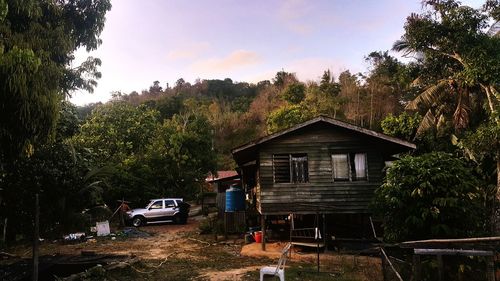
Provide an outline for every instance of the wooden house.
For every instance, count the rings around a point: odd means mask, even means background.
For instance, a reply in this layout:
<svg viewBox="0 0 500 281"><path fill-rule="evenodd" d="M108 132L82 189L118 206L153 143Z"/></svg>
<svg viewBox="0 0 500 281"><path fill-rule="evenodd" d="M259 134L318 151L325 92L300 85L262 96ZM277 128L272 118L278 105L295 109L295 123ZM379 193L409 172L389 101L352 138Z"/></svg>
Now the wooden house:
<svg viewBox="0 0 500 281"><path fill-rule="evenodd" d="M243 185L253 198L257 209L262 217L262 228L266 230L266 218L273 216L282 217L293 214L306 219L304 223L313 219L307 215L322 214L324 226L329 219L339 224L343 223L348 225L365 224L366 218L370 215L369 206L375 189L382 184L385 164L391 160L393 155L415 149L415 144L334 119L321 116L305 122L288 129L245 144L232 150L233 156L240 170ZM341 227L334 226L329 234L335 235Z"/></svg>

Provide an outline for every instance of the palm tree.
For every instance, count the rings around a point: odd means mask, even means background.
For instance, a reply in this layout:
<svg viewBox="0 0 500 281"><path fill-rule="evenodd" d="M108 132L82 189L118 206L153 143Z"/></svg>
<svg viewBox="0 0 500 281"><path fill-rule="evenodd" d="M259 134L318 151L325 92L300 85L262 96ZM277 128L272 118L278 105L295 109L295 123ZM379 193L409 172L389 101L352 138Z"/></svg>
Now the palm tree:
<svg viewBox="0 0 500 281"><path fill-rule="evenodd" d="M416 54L425 63L441 64L441 72L435 72L437 80L406 106L408 110L428 109L418 131L422 132L431 127L437 127L445 121L447 112L453 111L453 123L457 129L466 128L469 124L471 113L471 101L475 100L480 101L485 100L489 115L493 124L500 128L499 110L500 96L498 89L500 84L500 51L499 21L500 1L487 1L481 10L463 6L454 1L426 0L424 4L432 9L420 15L413 14L408 17L405 27L405 34L393 46L393 50L403 52L404 55ZM500 142L497 138L496 142L490 143L490 148L496 149L497 171L496 209L500 211ZM500 219L495 216L495 224L500 226ZM491 25L487 24L492 20L496 23ZM489 25L489 30L484 32Z"/></svg>

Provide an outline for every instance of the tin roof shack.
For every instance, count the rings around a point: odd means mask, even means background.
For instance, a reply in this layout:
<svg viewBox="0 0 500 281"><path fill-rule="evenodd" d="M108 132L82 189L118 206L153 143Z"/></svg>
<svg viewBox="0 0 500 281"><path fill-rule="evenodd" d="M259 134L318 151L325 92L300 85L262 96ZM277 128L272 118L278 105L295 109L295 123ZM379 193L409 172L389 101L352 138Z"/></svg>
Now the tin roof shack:
<svg viewBox="0 0 500 281"><path fill-rule="evenodd" d="M392 155L416 149L414 144L331 118L321 116L280 132L262 138L233 149L232 154L241 171L243 186L254 194L254 202L259 213L264 216L273 215L287 215L293 212L306 223L319 219L306 216L315 214L329 215L336 223L332 234L341 235L342 224L349 226L364 224L369 214L368 207L375 189L382 184L385 161L391 160ZM322 222L316 221L316 225L325 225L325 219L323 215ZM348 232L358 233L358 229L352 228ZM265 217L262 226L265 230Z"/></svg>

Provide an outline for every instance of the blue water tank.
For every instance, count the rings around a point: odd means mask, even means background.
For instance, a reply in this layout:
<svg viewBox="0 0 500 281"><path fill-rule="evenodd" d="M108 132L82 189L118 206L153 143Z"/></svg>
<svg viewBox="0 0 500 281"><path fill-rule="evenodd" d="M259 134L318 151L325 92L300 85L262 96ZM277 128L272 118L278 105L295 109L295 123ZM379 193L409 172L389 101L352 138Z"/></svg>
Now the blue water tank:
<svg viewBox="0 0 500 281"><path fill-rule="evenodd" d="M245 196L243 191L239 188L234 187L230 187L226 192L226 212L232 212L236 211L245 210Z"/></svg>

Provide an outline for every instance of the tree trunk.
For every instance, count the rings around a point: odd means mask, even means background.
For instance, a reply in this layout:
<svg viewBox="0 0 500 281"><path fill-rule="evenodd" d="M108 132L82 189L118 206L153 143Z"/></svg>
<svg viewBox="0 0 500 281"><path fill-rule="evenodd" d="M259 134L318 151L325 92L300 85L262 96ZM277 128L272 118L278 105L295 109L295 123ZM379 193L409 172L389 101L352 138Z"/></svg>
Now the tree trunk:
<svg viewBox="0 0 500 281"><path fill-rule="evenodd" d="M370 113L369 128L372 129L373 117L373 95L374 97L373 89L371 89L370 107Z"/></svg>

